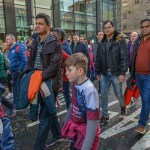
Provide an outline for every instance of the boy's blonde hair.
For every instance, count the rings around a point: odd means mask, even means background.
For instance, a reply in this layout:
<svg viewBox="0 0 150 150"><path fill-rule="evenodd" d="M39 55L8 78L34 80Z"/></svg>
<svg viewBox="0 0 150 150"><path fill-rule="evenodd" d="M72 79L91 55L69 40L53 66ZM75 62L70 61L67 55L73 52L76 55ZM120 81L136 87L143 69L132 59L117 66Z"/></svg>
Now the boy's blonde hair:
<svg viewBox="0 0 150 150"><path fill-rule="evenodd" d="M65 65L67 68L71 66L75 66L77 70L80 68L82 68L83 69L85 74L87 74L88 64L88 60L86 56L82 53L77 53L72 55L65 61Z"/></svg>

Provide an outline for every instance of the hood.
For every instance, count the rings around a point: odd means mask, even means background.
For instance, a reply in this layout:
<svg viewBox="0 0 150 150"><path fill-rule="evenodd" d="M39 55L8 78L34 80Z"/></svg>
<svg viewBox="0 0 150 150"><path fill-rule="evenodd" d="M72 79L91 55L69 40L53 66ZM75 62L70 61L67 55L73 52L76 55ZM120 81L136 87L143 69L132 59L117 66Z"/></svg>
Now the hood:
<svg viewBox="0 0 150 150"><path fill-rule="evenodd" d="M112 39L117 42L120 42L122 39L123 37L124 39L125 35L121 33L118 33L115 29L114 34L114 35ZM102 41L102 42L106 40L106 35L104 33L104 37Z"/></svg>

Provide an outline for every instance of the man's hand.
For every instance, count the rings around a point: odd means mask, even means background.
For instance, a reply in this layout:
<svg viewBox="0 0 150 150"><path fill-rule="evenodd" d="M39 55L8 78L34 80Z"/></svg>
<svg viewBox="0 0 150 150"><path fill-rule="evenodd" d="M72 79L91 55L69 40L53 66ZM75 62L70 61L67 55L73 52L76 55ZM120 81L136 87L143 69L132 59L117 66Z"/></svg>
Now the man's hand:
<svg viewBox="0 0 150 150"><path fill-rule="evenodd" d="M97 80L99 80L100 82L101 77L102 76L98 75L96 76Z"/></svg>
<svg viewBox="0 0 150 150"><path fill-rule="evenodd" d="M123 75L119 75L119 80L121 83L125 82L125 76Z"/></svg>

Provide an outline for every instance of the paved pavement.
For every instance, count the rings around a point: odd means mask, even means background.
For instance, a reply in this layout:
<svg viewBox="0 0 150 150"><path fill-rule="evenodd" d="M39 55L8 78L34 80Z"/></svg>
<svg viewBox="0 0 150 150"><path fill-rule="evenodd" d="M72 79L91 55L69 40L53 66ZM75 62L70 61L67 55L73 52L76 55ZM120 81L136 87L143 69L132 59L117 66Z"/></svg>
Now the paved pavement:
<svg viewBox="0 0 150 150"><path fill-rule="evenodd" d="M100 141L99 150L150 150L150 121L148 127L148 132L144 135L140 135L134 131L134 130L137 125L138 117L139 117L141 104L139 99L133 107L128 109L128 112L125 117L121 117L120 114L120 109L119 104L114 95L113 90L114 89L110 88L109 95L109 107L110 121L106 126L102 126L101 129L101 137ZM38 121L36 122L30 122L28 117L29 111L28 109L16 113L18 114L15 118L11 119L13 129L15 137L15 150L32 150L37 133L38 129ZM58 111L58 115L59 121L62 127L64 117L66 112L64 99L62 94L59 95L59 96L61 103L61 107ZM68 150L68 144L67 140L63 140L65 141L57 143L55 145L48 148L46 149L49 150ZM94 83L97 88L97 81ZM51 137L51 133L50 132L49 137L50 138ZM125 84L124 87L125 89Z"/></svg>

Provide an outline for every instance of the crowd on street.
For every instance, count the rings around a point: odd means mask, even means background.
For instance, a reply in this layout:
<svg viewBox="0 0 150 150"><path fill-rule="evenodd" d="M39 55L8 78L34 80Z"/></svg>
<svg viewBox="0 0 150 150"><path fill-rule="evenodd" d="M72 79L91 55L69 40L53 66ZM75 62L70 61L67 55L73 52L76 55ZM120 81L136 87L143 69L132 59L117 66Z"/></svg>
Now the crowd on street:
<svg viewBox="0 0 150 150"><path fill-rule="evenodd" d="M62 142L67 138L70 146L70 150L98 150L101 132L101 126L105 126L110 120L108 106L109 87L112 86L116 97L119 102L120 115L125 116L128 108L133 106L138 98L141 97L141 111L138 123L135 132L144 135L147 131L147 124L149 119L150 109L150 23L150 19L144 19L139 23L141 31L140 33L133 31L128 40L123 33L116 31L114 23L109 20L103 22L103 31L97 31L96 38L86 39L83 35L73 34L70 39L66 39L66 34L64 30L60 28L51 28L51 21L50 16L44 13L39 13L35 19L35 31L30 38L16 39L16 36L10 33L6 34L6 38L0 45L0 132L0 149L5 150L14 150L15 139L11 125L11 119L17 115L16 111L29 108L30 112L29 117L31 121L35 121L39 120L39 127L33 150L42 150L53 145L58 142ZM56 107L59 103L58 95L61 90L65 100L67 112L64 121L62 129L57 116L57 111ZM99 84L97 91L93 83L96 79ZM126 88L123 92L122 85L126 81ZM52 132L52 138L48 139L49 132ZM130 77L126 80L126 75L129 71ZM12 97L13 101L9 101ZM6 113L4 107L7 109Z"/></svg>

